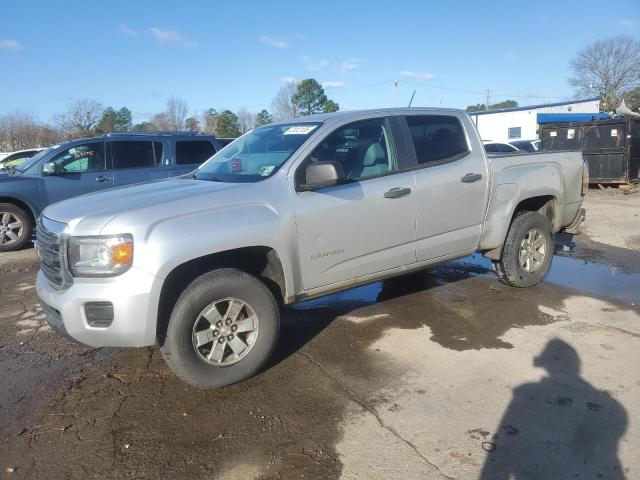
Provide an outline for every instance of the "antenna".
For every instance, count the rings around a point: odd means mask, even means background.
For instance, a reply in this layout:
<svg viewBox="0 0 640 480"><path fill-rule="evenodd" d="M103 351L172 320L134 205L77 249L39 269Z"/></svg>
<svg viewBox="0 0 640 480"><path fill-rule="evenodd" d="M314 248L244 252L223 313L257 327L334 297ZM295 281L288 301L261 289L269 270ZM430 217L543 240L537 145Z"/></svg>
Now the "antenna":
<svg viewBox="0 0 640 480"><path fill-rule="evenodd" d="M414 90L410 100L408 107L411 107L416 91L414 88Z"/></svg>

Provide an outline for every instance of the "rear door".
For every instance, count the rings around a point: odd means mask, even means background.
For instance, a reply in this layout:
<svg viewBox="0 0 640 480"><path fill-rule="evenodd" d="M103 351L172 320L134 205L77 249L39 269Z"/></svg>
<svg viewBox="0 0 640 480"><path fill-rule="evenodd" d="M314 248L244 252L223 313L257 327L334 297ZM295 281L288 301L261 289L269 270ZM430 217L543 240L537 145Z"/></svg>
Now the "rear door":
<svg viewBox="0 0 640 480"><path fill-rule="evenodd" d="M65 149L50 160L55 166L55 175L43 175L41 184L44 206L83 194L103 190L114 186L113 173L106 159L105 150L105 143L101 141L95 141L73 146Z"/></svg>
<svg viewBox="0 0 640 480"><path fill-rule="evenodd" d="M114 140L107 143L108 154L112 160L114 171L114 182L116 186L120 186L144 182L166 178L169 176L170 166L163 161L165 144L161 141L143 140Z"/></svg>
<svg viewBox="0 0 640 480"><path fill-rule="evenodd" d="M461 118L454 115L434 115L404 116L404 124L408 143L413 147L412 151L417 190L416 254L418 262L475 250L479 244L486 206L489 181L488 167L481 146L471 149ZM469 121L465 128L472 128Z"/></svg>
<svg viewBox="0 0 640 480"><path fill-rule="evenodd" d="M176 141L175 146L174 165L171 166L171 176L176 176L186 174L194 170L200 165L216 153L216 149L210 140L202 139L186 139Z"/></svg>
<svg viewBox="0 0 640 480"><path fill-rule="evenodd" d="M406 155L395 147L389 119L379 118L345 125L325 137L296 171L296 184L304 183L306 165L313 162L332 161L341 163L347 181L343 184L311 191L293 192L293 201L300 253L300 260L304 289L309 290L415 263L415 244L416 198L414 174L406 169Z"/></svg>

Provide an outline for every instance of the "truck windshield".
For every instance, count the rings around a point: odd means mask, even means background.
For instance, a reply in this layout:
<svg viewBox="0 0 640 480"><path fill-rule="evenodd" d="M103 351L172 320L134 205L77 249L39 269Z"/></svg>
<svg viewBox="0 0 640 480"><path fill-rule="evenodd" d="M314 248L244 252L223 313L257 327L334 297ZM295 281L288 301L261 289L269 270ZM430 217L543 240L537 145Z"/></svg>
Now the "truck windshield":
<svg viewBox="0 0 640 480"><path fill-rule="evenodd" d="M194 173L194 179L238 183L256 182L267 178L276 172L280 167L319 127L320 123L296 123L290 124L267 125L251 131L240 137L214 155Z"/></svg>

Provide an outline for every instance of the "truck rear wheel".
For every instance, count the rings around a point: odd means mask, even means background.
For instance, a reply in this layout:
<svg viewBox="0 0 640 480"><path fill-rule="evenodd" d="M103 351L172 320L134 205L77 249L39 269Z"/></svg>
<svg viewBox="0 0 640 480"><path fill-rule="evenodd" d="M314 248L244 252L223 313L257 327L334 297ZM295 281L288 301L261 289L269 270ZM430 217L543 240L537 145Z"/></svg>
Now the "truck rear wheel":
<svg viewBox="0 0 640 480"><path fill-rule="evenodd" d="M550 223L546 217L537 212L521 212L516 217L509 228L500 260L493 263L500 282L520 288L533 286L543 281L550 268L554 252L554 242Z"/></svg>
<svg viewBox="0 0 640 480"><path fill-rule="evenodd" d="M0 203L0 252L12 251L21 249L30 240L33 230L33 222L30 215L21 208L13 204L7 203Z"/></svg>
<svg viewBox="0 0 640 480"><path fill-rule="evenodd" d="M275 299L267 287L258 279L242 271L234 269L218 269L202 275L196 279L186 288L177 301L170 318L164 343L161 348L165 361L177 376L192 386L203 388L216 388L238 382L254 375L263 367L275 347L279 331L279 310Z"/></svg>

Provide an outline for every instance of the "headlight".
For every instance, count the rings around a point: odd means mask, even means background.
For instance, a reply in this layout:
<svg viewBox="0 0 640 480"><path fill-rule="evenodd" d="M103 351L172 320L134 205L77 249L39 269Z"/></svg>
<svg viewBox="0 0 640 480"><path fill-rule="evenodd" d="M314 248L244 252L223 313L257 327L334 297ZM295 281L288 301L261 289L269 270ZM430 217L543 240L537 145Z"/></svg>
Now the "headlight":
<svg viewBox="0 0 640 480"><path fill-rule="evenodd" d="M133 260L133 237L129 234L111 236L69 237L68 244L68 265L74 277L107 277L120 275L129 269Z"/></svg>

